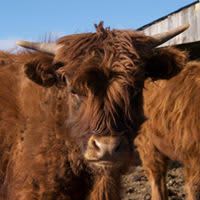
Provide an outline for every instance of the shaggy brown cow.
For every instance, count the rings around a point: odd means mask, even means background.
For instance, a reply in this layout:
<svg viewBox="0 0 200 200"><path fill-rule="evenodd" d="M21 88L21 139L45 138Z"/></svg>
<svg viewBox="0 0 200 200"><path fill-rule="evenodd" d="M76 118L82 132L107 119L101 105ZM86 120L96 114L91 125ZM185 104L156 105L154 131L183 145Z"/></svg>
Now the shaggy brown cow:
<svg viewBox="0 0 200 200"><path fill-rule="evenodd" d="M119 173L125 170L132 162L132 142L144 120L142 91L145 78L150 77L160 79L168 78L177 74L185 64L185 58L178 50L166 49L160 50L155 47L185 30L187 26L180 27L170 32L152 38L131 30L106 30L101 23L96 28L96 32L66 36L60 39L55 43L33 43L22 41L17 43L21 46L35 50L34 52L22 52L14 55L4 52L0 52L0 134L1 140L0 144L1 200L78 200L82 199L101 200L115 200L120 199L119 190Z"/></svg>
<svg viewBox="0 0 200 200"><path fill-rule="evenodd" d="M168 158L179 161L184 164L185 178L185 187L187 194L187 200L200 200L200 121L199 123L200 115L200 66L200 62L192 61L193 62L188 62L180 74L167 81L158 81L154 83L150 82L146 83L146 89L144 93L145 112L149 119L144 124L139 135L136 139L135 142L137 146L151 185L152 191L152 200L168 200L167 190L165 182L165 178Z"/></svg>

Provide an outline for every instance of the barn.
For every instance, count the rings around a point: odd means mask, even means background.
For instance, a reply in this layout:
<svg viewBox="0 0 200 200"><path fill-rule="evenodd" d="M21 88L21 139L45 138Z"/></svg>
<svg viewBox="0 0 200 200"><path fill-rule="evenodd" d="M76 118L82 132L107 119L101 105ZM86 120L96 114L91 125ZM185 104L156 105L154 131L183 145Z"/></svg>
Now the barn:
<svg viewBox="0 0 200 200"><path fill-rule="evenodd" d="M167 31L174 28L184 24L190 24L190 28L188 30L174 38L162 45L163 46L167 46L172 45L182 49L188 50L190 53L190 58L192 59L196 59L200 58L200 0L198 0L171 13L158 19L143 26L138 29L138 30L143 31L147 35L153 35L158 34L164 31Z"/></svg>

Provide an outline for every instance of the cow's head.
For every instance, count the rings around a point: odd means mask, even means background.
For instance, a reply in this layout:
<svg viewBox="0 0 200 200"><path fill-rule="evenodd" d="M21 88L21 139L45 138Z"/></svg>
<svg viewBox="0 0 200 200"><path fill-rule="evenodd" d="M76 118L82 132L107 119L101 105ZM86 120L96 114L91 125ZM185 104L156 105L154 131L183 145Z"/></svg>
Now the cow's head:
<svg viewBox="0 0 200 200"><path fill-rule="evenodd" d="M143 112L143 100L142 93L144 82L146 78L159 79L168 79L177 74L185 64L187 57L185 53L173 48L164 48L160 49L156 47L182 32L188 27L185 26L179 27L169 32L152 37L146 36L139 32L128 30L111 30L108 28L104 28L101 22L96 28L96 32L92 33L78 34L66 36L58 39L56 43L32 43L23 41L17 42L21 46L41 52L40 56L25 65L25 71L28 77L36 83L46 87L55 87L66 88L70 113L68 120L68 126L71 127L72 136L78 136L85 160L93 166L100 168L116 168L129 165L132 152L132 142L145 118Z"/></svg>

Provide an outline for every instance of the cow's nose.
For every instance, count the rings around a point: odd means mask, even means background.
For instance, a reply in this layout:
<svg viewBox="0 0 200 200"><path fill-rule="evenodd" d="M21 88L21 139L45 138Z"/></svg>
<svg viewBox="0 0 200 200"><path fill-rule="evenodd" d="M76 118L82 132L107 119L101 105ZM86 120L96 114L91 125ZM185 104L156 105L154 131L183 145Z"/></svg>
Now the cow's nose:
<svg viewBox="0 0 200 200"><path fill-rule="evenodd" d="M91 144L92 148L96 149L96 151L100 153L98 154L104 156L102 155L108 154L112 155L116 153L117 153L120 148L120 140L115 138L114 141L112 138L112 140L106 143L103 143L106 141L100 141L96 138L92 138ZM110 140L110 138L108 139Z"/></svg>
<svg viewBox="0 0 200 200"><path fill-rule="evenodd" d="M125 151L127 144L126 146L125 141L123 138L115 136L93 136L89 139L88 144L88 145L85 156L87 158L85 159L97 161L100 160L105 161L109 161L118 160L122 152Z"/></svg>

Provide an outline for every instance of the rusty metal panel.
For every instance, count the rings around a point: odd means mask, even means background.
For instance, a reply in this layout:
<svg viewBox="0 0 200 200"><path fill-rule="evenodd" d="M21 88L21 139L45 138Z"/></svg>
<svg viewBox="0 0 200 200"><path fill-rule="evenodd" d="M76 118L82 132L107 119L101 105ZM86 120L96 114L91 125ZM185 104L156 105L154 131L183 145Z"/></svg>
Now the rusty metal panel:
<svg viewBox="0 0 200 200"><path fill-rule="evenodd" d="M189 43L193 42L200 41L200 2L198 1L176 12L172 13L167 16L157 20L156 21L142 27L138 30L143 30L146 35L152 35L167 31L181 25L188 23L190 24L190 26L188 30L176 37L165 43L163 46L174 45Z"/></svg>

